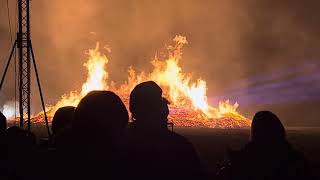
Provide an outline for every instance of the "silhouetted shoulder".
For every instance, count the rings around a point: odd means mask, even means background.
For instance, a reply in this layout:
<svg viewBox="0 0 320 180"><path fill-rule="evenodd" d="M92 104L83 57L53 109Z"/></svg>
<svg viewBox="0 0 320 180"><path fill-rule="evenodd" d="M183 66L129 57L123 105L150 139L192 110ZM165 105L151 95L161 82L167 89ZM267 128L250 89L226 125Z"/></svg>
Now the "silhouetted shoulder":
<svg viewBox="0 0 320 180"><path fill-rule="evenodd" d="M0 133L5 131L7 128L7 120L5 116L0 112Z"/></svg>
<svg viewBox="0 0 320 180"><path fill-rule="evenodd" d="M301 152L297 151L293 149L292 149L290 157L289 165L288 169L292 176L295 177L305 179L311 178L310 176L309 167L309 163L305 155Z"/></svg>
<svg viewBox="0 0 320 180"><path fill-rule="evenodd" d="M179 134L174 132L168 131L168 135L170 139L172 139L173 142L174 140L175 146L181 147L179 148L183 148L180 146L185 146L186 148L186 150L190 150L196 152L196 151L192 143L185 137Z"/></svg>
<svg viewBox="0 0 320 180"><path fill-rule="evenodd" d="M125 148L128 153L128 158L127 163L132 171L130 174L134 174L135 177L142 177L146 178L153 177L157 174L157 178L180 177L178 178L200 176L201 172L201 165L200 160L196 151L193 145L184 137L174 132L168 130L152 131L145 132L133 128L128 130L126 136L127 143ZM142 170L143 168L144 172L138 172Z"/></svg>

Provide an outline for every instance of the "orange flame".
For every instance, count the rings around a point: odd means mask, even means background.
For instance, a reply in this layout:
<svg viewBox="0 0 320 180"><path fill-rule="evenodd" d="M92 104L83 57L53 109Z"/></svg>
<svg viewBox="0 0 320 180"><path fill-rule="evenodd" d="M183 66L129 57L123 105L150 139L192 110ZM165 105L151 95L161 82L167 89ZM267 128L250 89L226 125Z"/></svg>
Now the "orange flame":
<svg viewBox="0 0 320 180"><path fill-rule="evenodd" d="M206 81L200 78L193 82L191 75L183 73L179 63L182 59L184 45L189 44L185 36L177 36L173 39L175 45L167 47L168 51L168 55L164 59L160 59L156 56L151 63L154 68L150 74L143 71L137 74L135 70L130 66L128 70L128 78L125 83L118 87L113 83L110 84L110 88L107 83L108 77L108 73L106 70L106 66L109 61L108 57L99 51L99 45L98 43L95 49L90 49L87 53L89 57L88 61L84 65L88 71L88 77L86 82L82 85L82 89L80 93L76 91L72 91L67 95L63 95L61 100L55 105L49 107L51 116L60 107L69 105L76 106L82 97L92 90L113 90L121 96L125 103L128 103L128 99L130 92L137 84L148 80L152 80L159 84L164 89L164 95L171 103L171 107L191 110L198 114L198 117L209 120L210 119L227 117L237 120L246 120L248 119L237 112L238 103L232 104L228 101L220 101L218 108L210 106L207 99L207 90Z"/></svg>
<svg viewBox="0 0 320 180"><path fill-rule="evenodd" d="M82 65L87 68L88 72L88 74L87 81L82 85L82 89L80 93L76 91L71 91L68 95L66 94L63 95L60 101L57 102L56 105L52 106L49 105L48 107L50 115L53 115L56 110L61 107L66 106L77 106L77 105L81 99L83 97L89 92L95 90L104 90L108 89L107 81L108 77L108 73L106 71L106 66L109 61L106 55L102 54L99 50L99 45L98 42L95 49L89 49L87 53L89 57L88 61Z"/></svg>

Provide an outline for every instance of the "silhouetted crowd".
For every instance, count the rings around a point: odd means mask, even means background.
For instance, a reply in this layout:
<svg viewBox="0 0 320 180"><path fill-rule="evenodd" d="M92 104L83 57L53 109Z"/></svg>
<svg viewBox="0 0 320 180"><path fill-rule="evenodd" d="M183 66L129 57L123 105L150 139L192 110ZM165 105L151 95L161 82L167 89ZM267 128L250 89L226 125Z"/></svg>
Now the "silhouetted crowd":
<svg viewBox="0 0 320 180"><path fill-rule="evenodd" d="M228 161L214 172L208 172L202 163L193 145L184 137L174 132L168 128L169 102L162 96L162 89L152 80L138 85L131 91L129 109L131 113L131 123L129 123L129 116L126 108L119 96L110 91L93 91L87 94L76 107L67 106L57 110L52 121L52 136L47 140L38 140L34 134L18 127L11 127L7 129L6 119L0 112L0 179L28 179L32 180L65 179L146 179L150 180L157 179L221 179L225 180L240 179L309 179L307 162L304 156L293 148L287 140L285 129L278 117L269 111L261 111L256 114L252 121L250 141L240 150L227 152Z"/></svg>

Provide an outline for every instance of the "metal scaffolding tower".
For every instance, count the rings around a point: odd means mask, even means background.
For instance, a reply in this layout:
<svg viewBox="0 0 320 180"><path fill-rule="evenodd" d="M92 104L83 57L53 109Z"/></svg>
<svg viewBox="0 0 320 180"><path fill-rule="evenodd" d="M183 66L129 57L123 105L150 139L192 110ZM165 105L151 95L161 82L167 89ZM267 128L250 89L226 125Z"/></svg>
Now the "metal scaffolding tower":
<svg viewBox="0 0 320 180"><path fill-rule="evenodd" d="M45 110L45 106L42 93L39 76L37 69L35 57L32 46L30 30L30 0L17 0L18 12L18 30L15 41L12 48L10 55L3 74L0 86L0 90L1 90L10 62L15 51L17 48L18 54L19 76L18 82L19 86L19 105L20 123L20 127L27 128L30 132L31 128L30 99L30 95L31 87L30 89L31 75L31 64L33 63L35 73L43 110L48 133L50 136L50 131L48 123L47 115Z"/></svg>

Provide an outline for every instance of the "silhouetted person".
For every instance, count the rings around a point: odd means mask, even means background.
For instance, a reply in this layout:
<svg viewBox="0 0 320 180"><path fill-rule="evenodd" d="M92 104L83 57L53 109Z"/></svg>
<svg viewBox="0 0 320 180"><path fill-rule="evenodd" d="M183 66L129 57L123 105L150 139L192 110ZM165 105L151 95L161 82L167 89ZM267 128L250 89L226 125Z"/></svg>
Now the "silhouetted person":
<svg viewBox="0 0 320 180"><path fill-rule="evenodd" d="M74 106L66 106L58 109L55 113L52 120L52 133L55 135L62 131L70 126L73 119L75 108Z"/></svg>
<svg viewBox="0 0 320 180"><path fill-rule="evenodd" d="M167 123L167 119L169 112L168 105L168 101L162 97L162 90L154 81L149 81L137 85L130 94L130 110L132 114L132 118L133 122L131 127L129 127L126 135L127 139L126 149L129 151L127 166L127 171L129 172L129 176L142 179L163 179L190 178L195 176L199 179L200 171L200 162L197 154L192 144L184 137L168 130Z"/></svg>
<svg viewBox="0 0 320 180"><path fill-rule="evenodd" d="M75 107L71 106L66 106L58 109L53 116L51 130L52 128L52 135L50 140L40 140L40 143L37 148L36 155L34 162L34 169L37 169L38 173L34 174L34 179L43 179L44 177L47 179L57 179L61 178L61 174L65 174L65 167L63 164L65 159L71 158L67 151L68 146L72 143L71 126L73 119Z"/></svg>
<svg viewBox="0 0 320 180"><path fill-rule="evenodd" d="M251 130L251 140L241 151L229 151L230 166L225 167L225 169L220 172L219 176L223 179L308 179L307 168L307 164L304 156L292 148L286 138L286 134L285 129L278 117L270 111L261 111L256 113L252 121Z"/></svg>
<svg viewBox="0 0 320 180"><path fill-rule="evenodd" d="M70 146L73 142L71 129L71 125L74 118L75 107L71 106L66 106L58 109L53 116L51 130L52 128L52 134L50 140L41 140L36 153L36 157L34 165L35 165L34 169L37 169L38 173L34 174L34 179L43 179L44 177L48 180L49 179L59 179L65 176L69 168L66 166L64 166L65 160L71 158L70 151Z"/></svg>
<svg viewBox="0 0 320 180"><path fill-rule="evenodd" d="M8 160L7 156L7 152L6 148L7 144L5 135L7 127L6 117L0 112L0 179L6 179L8 175L8 173L5 173L8 171L7 164Z"/></svg>
<svg viewBox="0 0 320 180"><path fill-rule="evenodd" d="M74 139L73 138L74 143L71 152L73 157L71 164L71 179L106 179L118 176L122 163L119 159L120 158L119 143L129 119L127 110L120 98L114 93L110 91L92 91L83 98L75 109L74 120L72 123L72 128Z"/></svg>
<svg viewBox="0 0 320 180"><path fill-rule="evenodd" d="M72 122L74 118L74 115L75 107L71 106L66 106L60 108L56 111L52 120L52 144L53 148L60 148L70 143L71 139L70 140L71 126Z"/></svg>
<svg viewBox="0 0 320 180"><path fill-rule="evenodd" d="M7 128L7 120L5 116L0 112L0 136L1 134L1 133L5 132Z"/></svg>
<svg viewBox="0 0 320 180"><path fill-rule="evenodd" d="M5 147L1 147L6 149L7 160L6 167L7 165L7 170L8 178L11 179L30 179L29 175L33 170L31 164L31 163L34 159L34 157L33 150L36 144L36 139L33 133L27 131L19 127L14 126L9 128L8 127L6 134L5 133L6 139L6 143Z"/></svg>

